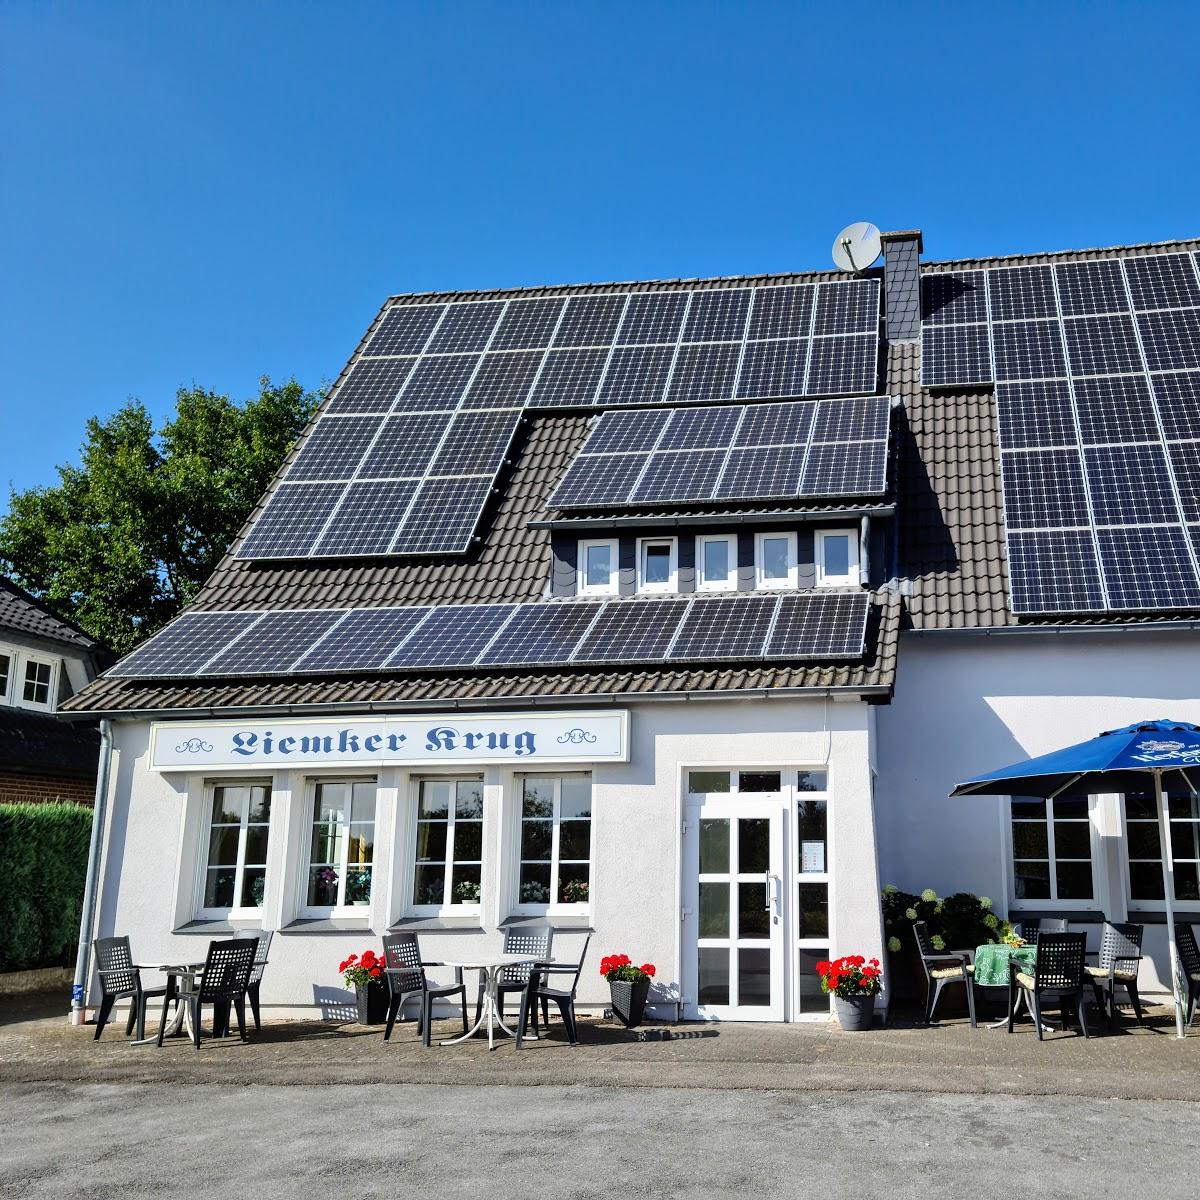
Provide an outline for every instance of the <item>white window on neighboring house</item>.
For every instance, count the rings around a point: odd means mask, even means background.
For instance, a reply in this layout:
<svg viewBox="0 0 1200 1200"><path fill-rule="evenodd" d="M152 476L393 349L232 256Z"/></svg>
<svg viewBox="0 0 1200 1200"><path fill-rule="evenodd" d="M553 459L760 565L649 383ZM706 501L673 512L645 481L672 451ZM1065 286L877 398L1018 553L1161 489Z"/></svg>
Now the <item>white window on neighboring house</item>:
<svg viewBox="0 0 1200 1200"><path fill-rule="evenodd" d="M818 530L816 534L816 586L843 586L860 584L858 535L854 530L839 529L835 530Z"/></svg>
<svg viewBox="0 0 1200 1200"><path fill-rule="evenodd" d="M372 892L373 858L376 809L376 780L372 778L310 780L308 787L309 838L304 913L310 916L325 916L344 911L362 910L369 906Z"/></svg>
<svg viewBox="0 0 1200 1200"><path fill-rule="evenodd" d="M271 804L271 784L266 781L209 783L206 790L207 829L200 915L214 917L240 912L256 912L263 907L266 878Z"/></svg>
<svg viewBox="0 0 1200 1200"><path fill-rule="evenodd" d="M580 908L590 901L591 819L591 776L583 773L551 776L528 776L521 779L520 864L518 887L518 904L525 908Z"/></svg>
<svg viewBox="0 0 1200 1200"><path fill-rule="evenodd" d="M9 688L12 670L12 657L8 654L0 651L0 703L8 699Z"/></svg>
<svg viewBox="0 0 1200 1200"><path fill-rule="evenodd" d="M1011 798L1011 839L1014 905L1089 901L1094 898L1093 867L1093 832L1089 814L1090 798L1085 794L1062 794L1050 799L1015 796Z"/></svg>
<svg viewBox="0 0 1200 1200"><path fill-rule="evenodd" d="M705 535L697 538L696 557L696 587L698 591L724 591L737 590L737 540L735 535Z"/></svg>
<svg viewBox="0 0 1200 1200"><path fill-rule="evenodd" d="M25 663L22 697L25 703L40 707L50 707L52 700L52 688L53 668L50 662L29 657Z"/></svg>
<svg viewBox="0 0 1200 1200"><path fill-rule="evenodd" d="M617 595L619 582L618 543L616 539L589 539L578 542L578 570L577 593L581 595Z"/></svg>
<svg viewBox="0 0 1200 1200"><path fill-rule="evenodd" d="M422 779L418 785L412 906L417 909L436 909L464 906L478 906L480 902L483 840L483 782L481 778L439 778Z"/></svg>
<svg viewBox="0 0 1200 1200"><path fill-rule="evenodd" d="M794 588L798 585L797 541L795 532L771 532L756 534L756 584L759 589Z"/></svg>
<svg viewBox="0 0 1200 1200"><path fill-rule="evenodd" d="M640 593L677 592L677 544L675 538L640 538L638 542L637 588Z"/></svg>

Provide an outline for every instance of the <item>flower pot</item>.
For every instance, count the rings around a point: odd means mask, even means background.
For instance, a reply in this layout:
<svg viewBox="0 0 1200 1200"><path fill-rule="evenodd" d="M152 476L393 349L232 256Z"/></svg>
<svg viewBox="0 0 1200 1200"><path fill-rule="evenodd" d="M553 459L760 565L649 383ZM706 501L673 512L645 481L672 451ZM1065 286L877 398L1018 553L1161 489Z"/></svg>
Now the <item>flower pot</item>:
<svg viewBox="0 0 1200 1200"><path fill-rule="evenodd" d="M386 1022L388 1003L388 987L377 984L356 984L356 995L358 1018L359 1023L366 1025L380 1025Z"/></svg>
<svg viewBox="0 0 1200 1200"><path fill-rule="evenodd" d="M610 990L613 1013L622 1024L630 1029L636 1027L641 1023L650 987L650 979L644 979L636 982L610 981Z"/></svg>
<svg viewBox="0 0 1200 1200"><path fill-rule="evenodd" d="M835 996L835 1008L840 1025L844 1031L853 1032L870 1030L874 1017L874 995L857 995L847 997Z"/></svg>

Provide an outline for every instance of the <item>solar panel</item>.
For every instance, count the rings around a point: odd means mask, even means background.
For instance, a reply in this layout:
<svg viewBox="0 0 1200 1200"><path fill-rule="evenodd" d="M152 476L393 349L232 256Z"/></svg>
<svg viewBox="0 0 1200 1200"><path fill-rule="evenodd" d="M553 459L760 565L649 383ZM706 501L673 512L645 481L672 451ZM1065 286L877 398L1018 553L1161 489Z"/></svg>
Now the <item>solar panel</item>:
<svg viewBox="0 0 1200 1200"><path fill-rule="evenodd" d="M389 668L427 668L471 665L489 644L497 632L520 606L510 604L490 605L444 605L429 610L429 615L385 664Z"/></svg>
<svg viewBox="0 0 1200 1200"><path fill-rule="evenodd" d="M117 663L107 674L116 677L169 678L198 674L203 666L233 639L245 632L263 616L261 612L208 612L183 614Z"/></svg>
<svg viewBox="0 0 1200 1200"><path fill-rule="evenodd" d="M836 334L876 333L880 317L876 288L871 281L854 280L823 287L818 295L812 329L813 337Z"/></svg>
<svg viewBox="0 0 1200 1200"><path fill-rule="evenodd" d="M1073 449L1003 453L1001 465L1007 523L1012 528L1065 527L1088 527L1089 513L1079 452Z"/></svg>
<svg viewBox="0 0 1200 1200"><path fill-rule="evenodd" d="M1200 438L1200 373L1166 373L1152 377L1151 385L1158 413L1167 441Z"/></svg>
<svg viewBox="0 0 1200 1200"><path fill-rule="evenodd" d="M521 605L476 661L479 666L497 665L510 666L567 663L571 659L575 648L600 612L602 604L595 602L564 602Z"/></svg>
<svg viewBox="0 0 1200 1200"><path fill-rule="evenodd" d="M818 404L813 402L791 402L748 406L744 409L733 444L738 447L805 444L810 437Z"/></svg>
<svg viewBox="0 0 1200 1200"><path fill-rule="evenodd" d="M681 621L688 607L687 600L640 600L606 604L573 655L572 663L597 663L639 661L655 662L665 660Z"/></svg>
<svg viewBox="0 0 1200 1200"><path fill-rule="evenodd" d="M990 318L994 321L1021 320L1042 317L1057 317L1058 313L1052 268L1046 266L1033 266L988 272L988 294Z"/></svg>
<svg viewBox="0 0 1200 1200"><path fill-rule="evenodd" d="M267 559L303 557L308 554L344 492L346 485L339 483L291 483L281 481L238 549L238 557Z"/></svg>
<svg viewBox="0 0 1200 1200"><path fill-rule="evenodd" d="M312 649L317 641L332 630L348 615L344 610L307 610L303 611L278 611L264 613L261 619L230 643L203 666L204 674L226 674L251 675L285 673L299 657Z"/></svg>
<svg viewBox="0 0 1200 1200"><path fill-rule="evenodd" d="M463 408L523 408L527 394L541 366L544 355L542 351L524 352L488 353L483 358L465 393L462 403Z"/></svg>
<svg viewBox="0 0 1200 1200"><path fill-rule="evenodd" d="M830 337L814 339L811 345L805 391L809 395L841 395L874 390L877 382L878 368L878 339L873 335L859 335L850 337Z"/></svg>
<svg viewBox="0 0 1200 1200"><path fill-rule="evenodd" d="M738 399L749 399L804 395L809 346L807 339L788 341L765 341L748 343L744 353L737 385Z"/></svg>
<svg viewBox="0 0 1200 1200"><path fill-rule="evenodd" d="M670 652L671 659L720 660L754 659L761 656L776 612L778 596L730 596L693 601L681 624Z"/></svg>
<svg viewBox="0 0 1200 1200"><path fill-rule="evenodd" d="M617 411L604 414L593 426L587 441L588 452L596 454L637 451L656 445L667 425L680 410L661 409Z"/></svg>
<svg viewBox="0 0 1200 1200"><path fill-rule="evenodd" d="M1134 324L1130 316L1122 314L1106 316L1085 316L1064 322L1071 375L1075 376L1116 375L1139 371L1142 367Z"/></svg>
<svg viewBox="0 0 1200 1200"><path fill-rule="evenodd" d="M605 346L612 342L627 299L624 295L585 295L572 297L567 301L566 310L555 335L553 343L554 347L589 346Z"/></svg>
<svg viewBox="0 0 1200 1200"><path fill-rule="evenodd" d="M781 596L775 621L763 653L766 658L860 658L864 651L870 603L866 592L851 592L792 594Z"/></svg>
<svg viewBox="0 0 1200 1200"><path fill-rule="evenodd" d="M682 450L727 447L734 435L745 411L739 407L727 407L723 406L692 409L679 409L669 413L669 420L662 431L656 448L660 450Z"/></svg>
<svg viewBox="0 0 1200 1200"><path fill-rule="evenodd" d="M1121 313L1129 311L1129 302L1124 283L1120 262L1116 260L1098 260L1055 265L1054 272L1062 315Z"/></svg>
<svg viewBox="0 0 1200 1200"><path fill-rule="evenodd" d="M505 350L546 347L550 345L556 328L565 307L565 301L559 298L533 298L510 301L489 345L492 350Z"/></svg>
<svg viewBox="0 0 1200 1200"><path fill-rule="evenodd" d="M575 459L547 502L549 508L588 508L620 502L634 490L647 461L642 454L624 454L620 455L594 455L580 456Z"/></svg>
<svg viewBox="0 0 1200 1200"><path fill-rule="evenodd" d="M637 505L662 501L682 502L691 501L706 501L713 496L727 457L726 449L712 450L657 452L649 459L634 490L625 502Z"/></svg>
<svg viewBox="0 0 1200 1200"><path fill-rule="evenodd" d="M481 361L481 355L449 355L422 358L408 379L394 407L394 411L419 411L452 410L457 407Z"/></svg>
<svg viewBox="0 0 1200 1200"><path fill-rule="evenodd" d="M1200 591L1190 539L1182 527L1100 528L1097 533L1100 557L1110 609L1135 611L1165 608L1200 608Z"/></svg>
<svg viewBox="0 0 1200 1200"><path fill-rule="evenodd" d="M362 462L360 477L374 479L399 478L421 478L445 435L450 417L445 413L392 415L386 418L378 435Z"/></svg>
<svg viewBox="0 0 1200 1200"><path fill-rule="evenodd" d="M346 480L352 477L363 454L364 447L369 445L384 424L380 417L349 416L321 420L314 426L288 471L290 481L327 480Z"/></svg>
<svg viewBox="0 0 1200 1200"><path fill-rule="evenodd" d="M578 407L592 405L608 358L608 351L595 349L578 350L550 350L527 403L533 407Z"/></svg>
<svg viewBox="0 0 1200 1200"><path fill-rule="evenodd" d="M747 332L748 339L771 339L807 337L811 327L814 290L811 286L780 286L756 289ZM875 319L878 323L878 303L875 299Z"/></svg>
<svg viewBox="0 0 1200 1200"><path fill-rule="evenodd" d="M1162 523L1180 520L1163 446L1155 444L1093 447L1085 449L1084 458L1091 495L1093 516L1097 525L1133 525ZM1085 510L1083 524L1087 523Z"/></svg>
<svg viewBox="0 0 1200 1200"><path fill-rule="evenodd" d="M1147 368L1152 372L1200 368L1200 310L1141 313L1137 318L1138 331L1145 354Z"/></svg>
<svg viewBox="0 0 1200 1200"><path fill-rule="evenodd" d="M983 270L932 274L922 277L922 323L940 325L958 325L986 322L988 318L986 274Z"/></svg>
<svg viewBox="0 0 1200 1200"><path fill-rule="evenodd" d="M686 403L727 399L732 396L741 347L739 343L710 343L681 346L676 356L667 397L668 403Z"/></svg>
<svg viewBox="0 0 1200 1200"><path fill-rule="evenodd" d="M819 498L843 496L867 496L881 494L886 488L886 442L856 442L812 445L809 450L800 484L800 496Z"/></svg>
<svg viewBox="0 0 1200 1200"><path fill-rule="evenodd" d="M999 439L1002 450L1073 445L1077 442L1070 386L1066 381L1051 381L1000 383L995 386L999 425Z"/></svg>
<svg viewBox="0 0 1200 1200"><path fill-rule="evenodd" d="M1154 406L1146 378L1141 375L1077 380L1074 384L1074 395L1082 444L1089 445L1113 443L1158 441L1159 435Z"/></svg>
<svg viewBox="0 0 1200 1200"><path fill-rule="evenodd" d="M393 306L386 310L364 349L364 355L376 356L416 354L424 350L430 335L445 311L445 305L424 305L420 306Z"/></svg>
<svg viewBox="0 0 1200 1200"><path fill-rule="evenodd" d="M693 292L683 331L683 342L703 342L742 341L751 299L750 288L735 289L718 288Z"/></svg>
<svg viewBox="0 0 1200 1200"><path fill-rule="evenodd" d="M1187 254L1159 254L1124 259L1123 263L1133 307L1136 311L1200 307L1200 280Z"/></svg>
<svg viewBox="0 0 1200 1200"><path fill-rule="evenodd" d="M714 493L716 498L734 500L755 500L800 495L801 481L807 449L806 445L741 448L736 448L730 451L725 469Z"/></svg>
<svg viewBox="0 0 1200 1200"><path fill-rule="evenodd" d="M996 381L1062 378L1067 374L1063 350L1061 324L1056 320L1048 321L1014 322L994 325L992 329L993 355Z"/></svg>
<svg viewBox="0 0 1200 1200"><path fill-rule="evenodd" d="M521 410L501 410L492 412L463 412L454 417L445 433L445 437L429 468L430 476L494 474L504 460L522 417Z"/></svg>
<svg viewBox="0 0 1200 1200"><path fill-rule="evenodd" d="M1093 534L1090 530L1040 530L1036 531L1009 531L1007 541L1011 604L1016 613L1078 613L1104 610L1106 605Z"/></svg>
<svg viewBox="0 0 1200 1200"><path fill-rule="evenodd" d="M418 486L417 479L354 482L346 488L343 500L321 532L312 553L317 556L382 555L388 552Z"/></svg>
<svg viewBox="0 0 1200 1200"><path fill-rule="evenodd" d="M987 384L992 381L993 375L989 329L984 323L974 325L922 326L921 380L924 387L939 388Z"/></svg>
<svg viewBox="0 0 1200 1200"><path fill-rule="evenodd" d="M655 344L667 344L673 346L679 338L690 295L685 292L667 293L643 293L631 295L616 338L618 345Z"/></svg>
<svg viewBox="0 0 1200 1200"><path fill-rule="evenodd" d="M435 610L427 607L400 607L396 608L372 608L351 610L337 626L292 664L290 670L298 672L365 670L381 668L421 623Z"/></svg>
<svg viewBox="0 0 1200 1200"><path fill-rule="evenodd" d="M480 513L492 490L493 476L461 478L428 478L421 485L413 500L402 526L390 549L390 553L462 553L470 547Z"/></svg>
<svg viewBox="0 0 1200 1200"><path fill-rule="evenodd" d="M504 302L498 301L464 303L449 305L427 347L429 353L461 353L485 350L504 309Z"/></svg>
<svg viewBox="0 0 1200 1200"><path fill-rule="evenodd" d="M326 410L326 414L357 413L385 413L391 410L401 390L418 360L413 358L379 360L361 359L355 363L334 393Z"/></svg>
<svg viewBox="0 0 1200 1200"><path fill-rule="evenodd" d="M1171 467L1180 501L1181 512L1186 523L1200 522L1200 443L1189 442L1170 445L1168 448L1171 462Z"/></svg>
<svg viewBox="0 0 1200 1200"><path fill-rule="evenodd" d="M637 404L653 403L661 400L670 372L675 352L673 347L639 345L615 348L610 356L597 401L602 405Z"/></svg>

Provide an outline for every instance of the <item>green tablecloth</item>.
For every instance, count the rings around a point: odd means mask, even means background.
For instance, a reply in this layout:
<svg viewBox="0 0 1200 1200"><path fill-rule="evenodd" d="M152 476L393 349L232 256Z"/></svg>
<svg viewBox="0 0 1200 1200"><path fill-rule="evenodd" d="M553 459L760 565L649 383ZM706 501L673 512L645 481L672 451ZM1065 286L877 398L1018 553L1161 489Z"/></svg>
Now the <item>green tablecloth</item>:
<svg viewBox="0 0 1200 1200"><path fill-rule="evenodd" d="M1036 946L1028 945L1016 949L1001 943L981 945L976 950L974 960L975 969L974 978L976 986L1007 986L1009 982L1009 961L1015 959L1028 969L1033 967L1036 957Z"/></svg>

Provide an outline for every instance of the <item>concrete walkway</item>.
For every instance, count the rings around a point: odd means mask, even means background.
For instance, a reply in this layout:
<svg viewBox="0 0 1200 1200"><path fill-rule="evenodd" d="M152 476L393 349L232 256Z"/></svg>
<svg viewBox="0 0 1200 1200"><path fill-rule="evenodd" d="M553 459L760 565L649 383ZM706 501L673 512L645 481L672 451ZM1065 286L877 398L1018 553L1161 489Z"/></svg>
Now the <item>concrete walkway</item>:
<svg viewBox="0 0 1200 1200"><path fill-rule="evenodd" d="M1155 1009L1145 1029L1123 1020L1117 1033L1085 1040L1071 1032L1053 1034L1040 1044L1027 1023L1012 1035L952 1021L927 1030L901 1019L888 1028L848 1035L829 1024L685 1026L670 1029L671 1040L637 1041L607 1022L581 1021L581 1047L569 1049L557 1021L552 1036L518 1051L506 1040L490 1054L484 1041L427 1050L419 1044L412 1021L401 1025L386 1045L380 1029L312 1022L268 1022L252 1042L206 1040L198 1052L184 1039L169 1041L163 1049L128 1044L120 1021L107 1027L101 1042L92 1042L92 1028L68 1026L59 999L8 1001L0 1016L0 1083L48 1082L329 1085L374 1082L399 1084L508 1085L743 1089L829 1093L853 1091L1002 1094L1174 1100L1200 1100L1200 1028L1177 1042L1167 1009ZM443 1022L434 1033L451 1037L455 1026Z"/></svg>

